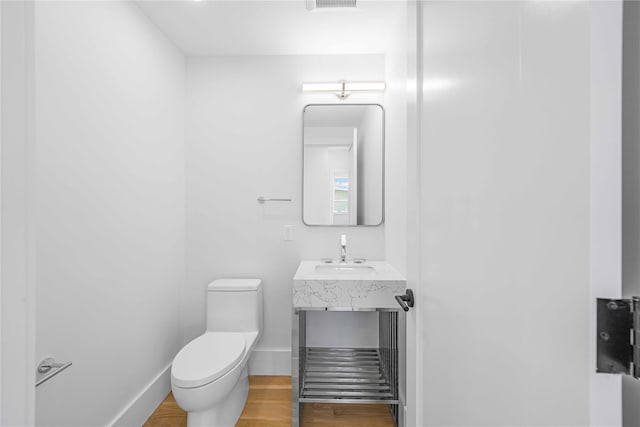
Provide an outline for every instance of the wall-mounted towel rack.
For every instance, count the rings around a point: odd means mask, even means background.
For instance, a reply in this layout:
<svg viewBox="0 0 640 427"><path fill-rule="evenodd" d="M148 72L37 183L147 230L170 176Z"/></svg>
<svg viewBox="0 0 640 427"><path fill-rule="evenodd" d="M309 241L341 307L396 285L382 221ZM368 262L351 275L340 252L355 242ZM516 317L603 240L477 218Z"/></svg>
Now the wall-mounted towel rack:
<svg viewBox="0 0 640 427"><path fill-rule="evenodd" d="M262 204L266 202L290 202L293 200L290 198L266 198L262 196L261 196L257 198L257 201Z"/></svg>

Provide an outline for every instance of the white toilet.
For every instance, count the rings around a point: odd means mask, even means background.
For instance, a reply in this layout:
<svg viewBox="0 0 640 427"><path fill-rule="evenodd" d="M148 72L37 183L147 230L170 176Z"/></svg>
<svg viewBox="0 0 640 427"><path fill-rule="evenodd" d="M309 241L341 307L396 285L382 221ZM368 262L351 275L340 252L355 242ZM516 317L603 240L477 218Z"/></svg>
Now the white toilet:
<svg viewBox="0 0 640 427"><path fill-rule="evenodd" d="M179 351L172 364L171 371L172 390L177 404L188 413L187 427L207 426L212 427L233 427L239 418L245 404L248 392L248 381L247 362L262 332L263 312L263 297L261 279L218 279L209 284L207 295L207 329L204 334L196 338Z"/></svg>

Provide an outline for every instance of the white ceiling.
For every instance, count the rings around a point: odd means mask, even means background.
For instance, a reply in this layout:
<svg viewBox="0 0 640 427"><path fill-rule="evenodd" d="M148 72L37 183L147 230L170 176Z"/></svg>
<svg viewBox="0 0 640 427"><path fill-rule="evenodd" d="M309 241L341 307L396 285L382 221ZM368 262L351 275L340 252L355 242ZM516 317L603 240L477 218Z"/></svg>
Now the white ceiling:
<svg viewBox="0 0 640 427"><path fill-rule="evenodd" d="M406 3L401 0L376 1L370 0L358 0L358 9L307 10L305 0L274 1L270 0L255 1L235 0L231 1L207 0L137 0L138 4L145 14L188 56L226 55L250 55L359 54L386 53L390 46L394 32L401 31L406 18Z"/></svg>

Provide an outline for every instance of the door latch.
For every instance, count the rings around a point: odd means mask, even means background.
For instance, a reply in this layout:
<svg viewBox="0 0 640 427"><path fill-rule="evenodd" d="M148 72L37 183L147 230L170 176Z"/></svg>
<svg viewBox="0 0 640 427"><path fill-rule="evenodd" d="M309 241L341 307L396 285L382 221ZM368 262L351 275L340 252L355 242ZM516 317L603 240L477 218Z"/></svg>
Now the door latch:
<svg viewBox="0 0 640 427"><path fill-rule="evenodd" d="M411 289L407 289L404 295L396 295L395 298L396 300L405 312L409 311L409 307L414 307L414 295Z"/></svg>
<svg viewBox="0 0 640 427"><path fill-rule="evenodd" d="M36 375L36 387L40 385L48 380L66 369L72 365L72 362L66 362L60 363L56 362L54 358L48 357L40 362L37 368Z"/></svg>

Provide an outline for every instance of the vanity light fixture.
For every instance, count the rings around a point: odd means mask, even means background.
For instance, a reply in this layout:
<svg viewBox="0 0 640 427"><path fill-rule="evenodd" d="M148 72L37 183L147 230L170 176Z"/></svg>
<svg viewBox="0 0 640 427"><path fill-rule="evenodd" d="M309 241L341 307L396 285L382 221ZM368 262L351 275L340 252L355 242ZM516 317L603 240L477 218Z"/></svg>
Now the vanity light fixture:
<svg viewBox="0 0 640 427"><path fill-rule="evenodd" d="M316 9L325 9L348 8L357 8L357 0L306 0L306 6L309 11Z"/></svg>
<svg viewBox="0 0 640 427"><path fill-rule="evenodd" d="M353 92L367 92L384 91L386 87L385 82L353 82L342 81L338 82L329 82L307 83L302 83L302 92L332 92L341 99L345 99Z"/></svg>

